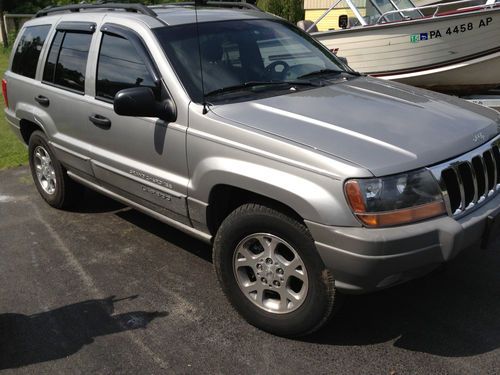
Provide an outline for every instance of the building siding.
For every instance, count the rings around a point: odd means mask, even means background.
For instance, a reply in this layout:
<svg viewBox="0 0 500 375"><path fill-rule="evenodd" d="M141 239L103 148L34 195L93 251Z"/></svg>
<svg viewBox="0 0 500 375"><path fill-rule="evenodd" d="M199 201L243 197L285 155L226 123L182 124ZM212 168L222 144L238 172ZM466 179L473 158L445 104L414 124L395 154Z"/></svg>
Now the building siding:
<svg viewBox="0 0 500 375"><path fill-rule="evenodd" d="M339 9L335 8L324 18L317 24L318 31L325 31L339 28L338 21L338 16L345 14L349 17L355 17L354 13L348 8ZM307 9L305 12L305 19L308 20L315 21L324 13L326 9ZM364 8L358 8L361 14L364 15Z"/></svg>
<svg viewBox="0 0 500 375"><path fill-rule="evenodd" d="M336 0L304 0L304 9L306 10L310 9L311 10L317 10L321 9L325 10L332 6ZM352 0L353 4L358 7L360 8L364 8L367 0ZM348 8L347 4L345 1L341 1L336 7L337 8Z"/></svg>

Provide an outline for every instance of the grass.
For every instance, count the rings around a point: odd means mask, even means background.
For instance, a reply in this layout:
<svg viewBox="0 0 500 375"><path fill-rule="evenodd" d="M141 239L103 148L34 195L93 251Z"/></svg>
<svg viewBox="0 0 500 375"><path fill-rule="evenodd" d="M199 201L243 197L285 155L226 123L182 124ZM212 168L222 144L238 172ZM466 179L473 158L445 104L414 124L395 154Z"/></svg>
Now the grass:
<svg viewBox="0 0 500 375"><path fill-rule="evenodd" d="M10 129L10 127L5 118L3 111L3 107L4 101L3 96L0 92L1 100L0 107L2 111L0 114L0 170L27 164L28 159L26 147L14 134ZM0 77L3 77L4 73L7 68L10 51L11 50L0 48Z"/></svg>

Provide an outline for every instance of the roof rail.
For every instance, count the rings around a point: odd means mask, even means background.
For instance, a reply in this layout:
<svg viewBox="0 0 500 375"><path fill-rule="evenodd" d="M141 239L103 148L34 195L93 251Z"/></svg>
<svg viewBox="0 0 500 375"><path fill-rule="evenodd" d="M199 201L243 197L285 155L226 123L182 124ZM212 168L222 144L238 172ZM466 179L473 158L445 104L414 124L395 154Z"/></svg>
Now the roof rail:
<svg viewBox="0 0 500 375"><path fill-rule="evenodd" d="M214 7L237 8L242 8L252 10L263 11L255 5L249 2L241 1L202 1L203 6ZM176 7L189 6L193 6L198 2L193 1L191 2L176 2L154 5L149 8L155 9Z"/></svg>
<svg viewBox="0 0 500 375"><path fill-rule="evenodd" d="M80 12L81 10L94 9L106 9L113 10L117 9L124 10L128 12L134 12L155 17L157 17L157 15L153 10L142 4L136 3L127 4L121 3L111 3L101 2L103 3L89 4L74 4L63 6L54 7L52 6L47 7L37 12L35 16L36 18L46 16L51 13L64 12Z"/></svg>

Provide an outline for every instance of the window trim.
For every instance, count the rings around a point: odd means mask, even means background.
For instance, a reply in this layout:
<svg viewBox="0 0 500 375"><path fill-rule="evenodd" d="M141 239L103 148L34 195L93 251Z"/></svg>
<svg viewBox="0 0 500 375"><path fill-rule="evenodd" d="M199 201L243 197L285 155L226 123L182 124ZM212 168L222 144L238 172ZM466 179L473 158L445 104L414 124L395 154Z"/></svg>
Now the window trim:
<svg viewBox="0 0 500 375"><path fill-rule="evenodd" d="M61 51L63 47L64 42L66 38L67 33L80 34L88 34L92 35L94 32L87 29L83 31L79 29L71 28L63 28L59 29L59 25L63 24L67 24L68 27L74 26L75 27L81 27L79 26L75 26L76 23L88 25L92 24L96 25L94 23L86 22L61 22L56 28L51 40L50 45L48 49L45 57L45 61L42 67L41 78L41 83L50 86L84 96L85 94L85 83L82 91L74 89L58 84L54 83L56 74L55 68L52 78L52 82L44 79L44 75L45 71L52 48L57 36L58 32L64 33L57 54L56 65L59 60ZM87 67L89 62L89 58L92 45L92 37L91 37L89 46L89 50L87 52L87 60L85 66L86 68L84 73L86 74ZM87 78L85 74L85 81Z"/></svg>
<svg viewBox="0 0 500 375"><path fill-rule="evenodd" d="M129 28L124 26L112 23L106 23L101 26L100 30L102 34L100 41L99 49L97 55L97 63L95 69L94 85L95 88L94 99L111 104L113 104L114 100L97 95L97 83L98 79L99 63L104 36L105 35L121 37L131 43L135 50L143 61L148 72L157 86L161 90L163 83L162 79L160 77L159 70L154 61L142 38L136 32Z"/></svg>
<svg viewBox="0 0 500 375"><path fill-rule="evenodd" d="M77 94L81 96L85 96L85 91L79 91L75 89L69 88L68 87L53 83L52 82L42 81L42 83L52 87L64 90L72 93Z"/></svg>
<svg viewBox="0 0 500 375"><path fill-rule="evenodd" d="M41 82L49 84L54 86L56 69L54 67L54 70L52 76L52 81L48 81L44 79L45 71L47 67L48 60L50 56L53 45L58 35L58 30L55 30L55 32L53 38L52 38L50 47L48 49L47 54L44 65L43 65ZM59 59L62 43L63 43L66 36L66 32L63 32L62 35L61 44L58 51L57 50L56 64Z"/></svg>
<svg viewBox="0 0 500 375"><path fill-rule="evenodd" d="M95 32L97 24L93 22L70 21L63 21L65 22L60 22L56 27L56 31L69 31L87 33L92 34Z"/></svg>

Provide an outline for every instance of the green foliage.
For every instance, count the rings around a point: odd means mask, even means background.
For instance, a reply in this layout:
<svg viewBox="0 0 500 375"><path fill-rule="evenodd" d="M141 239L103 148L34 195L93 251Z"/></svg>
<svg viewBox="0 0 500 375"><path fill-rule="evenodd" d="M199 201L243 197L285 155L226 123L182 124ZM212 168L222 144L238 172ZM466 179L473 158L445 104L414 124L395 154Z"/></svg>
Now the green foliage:
<svg viewBox="0 0 500 375"><path fill-rule="evenodd" d="M16 38L18 31L19 30L13 30L8 33L8 38L9 46L12 46Z"/></svg>
<svg viewBox="0 0 500 375"><path fill-rule="evenodd" d="M299 21L304 19L304 15L303 4L302 0L258 0L257 4L259 8L276 15L281 17L295 24Z"/></svg>
<svg viewBox="0 0 500 375"><path fill-rule="evenodd" d="M264 10L277 15L293 23L303 19L304 15L302 0L258 0L257 5ZM4 10L10 13L35 13L39 10L47 6L57 6L80 3L82 0L10 0L6 1L3 1ZM185 0L118 0L115 2L140 2L149 5L185 1ZM87 2L92 3L92 1Z"/></svg>
<svg viewBox="0 0 500 375"><path fill-rule="evenodd" d="M48 6L61 6L71 4L76 4L81 3L81 0L9 0L8 3L4 1L4 9L10 13L35 13L39 10ZM147 5L151 5L165 3L176 2L183 1L181 0L116 0L116 2L133 3L139 2ZM86 1L89 3L93 3L93 1Z"/></svg>

